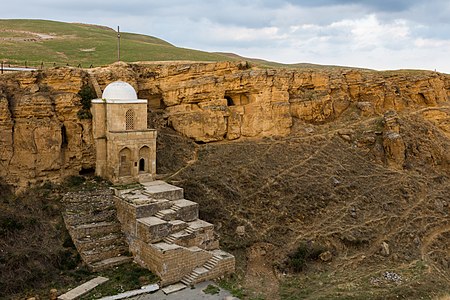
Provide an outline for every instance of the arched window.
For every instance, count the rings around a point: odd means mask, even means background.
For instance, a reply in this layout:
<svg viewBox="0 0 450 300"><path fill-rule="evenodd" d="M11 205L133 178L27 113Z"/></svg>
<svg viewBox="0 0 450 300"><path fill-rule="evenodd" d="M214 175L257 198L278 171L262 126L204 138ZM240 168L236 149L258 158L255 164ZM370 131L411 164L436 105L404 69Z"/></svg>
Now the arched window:
<svg viewBox="0 0 450 300"><path fill-rule="evenodd" d="M131 174L131 150L127 148L123 148L119 153L119 159L120 163L119 168L119 176L130 176Z"/></svg>
<svg viewBox="0 0 450 300"><path fill-rule="evenodd" d="M139 151L139 172L141 172L148 173L149 171L150 151L150 148L147 146L143 146Z"/></svg>
<svg viewBox="0 0 450 300"><path fill-rule="evenodd" d="M133 110L132 109L128 109L130 110L127 110L125 115L126 123L126 130L133 130L135 126L134 125L135 114Z"/></svg>

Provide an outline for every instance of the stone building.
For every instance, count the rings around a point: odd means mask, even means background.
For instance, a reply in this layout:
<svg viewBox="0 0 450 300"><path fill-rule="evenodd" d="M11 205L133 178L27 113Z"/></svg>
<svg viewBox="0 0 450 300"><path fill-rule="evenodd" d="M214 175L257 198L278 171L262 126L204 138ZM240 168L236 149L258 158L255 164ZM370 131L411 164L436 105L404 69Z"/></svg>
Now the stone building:
<svg viewBox="0 0 450 300"><path fill-rule="evenodd" d="M115 184L126 184L136 182L146 182L154 180L156 173L156 130L147 129L147 100L138 99L136 92L130 84L122 81L117 81L109 84L103 91L102 99L92 99L93 135L96 146L96 175L106 178Z"/></svg>
<svg viewBox="0 0 450 300"><path fill-rule="evenodd" d="M106 178L115 184L141 183L140 187L114 188L115 194L114 200L118 220L127 243L135 261L148 268L160 277L160 285L165 286L179 282L178 286L184 287L203 281L219 277L235 271L235 259L233 255L219 249L219 243L214 232L214 225L199 219L199 207L197 203L184 199L183 189L161 181L155 181L156 169L156 130L147 129L147 100L138 99L136 92L130 84L120 81L116 81L106 86L100 99L92 100L93 134L96 144L96 175ZM95 270L110 265L126 262L129 258L114 257L121 248L113 249L113 245L107 245L104 236L114 236L112 229L102 230L103 236L89 244L103 245L92 250L84 251L85 246L80 241L76 226L68 226L71 235L84 260L88 264L96 258L103 259L90 265ZM88 240L92 240L92 235L100 225L89 222L80 226L83 234L89 234ZM106 224L112 228L117 228L104 221L102 226ZM66 216L65 220L68 225L71 218ZM91 258L93 252L95 257Z"/></svg>

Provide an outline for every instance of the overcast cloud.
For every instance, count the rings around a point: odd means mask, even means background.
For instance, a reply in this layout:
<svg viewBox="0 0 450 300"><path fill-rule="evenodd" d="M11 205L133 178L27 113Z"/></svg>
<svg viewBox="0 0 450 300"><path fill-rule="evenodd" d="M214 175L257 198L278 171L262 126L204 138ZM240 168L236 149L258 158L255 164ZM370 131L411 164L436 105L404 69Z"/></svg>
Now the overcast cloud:
<svg viewBox="0 0 450 300"><path fill-rule="evenodd" d="M32 18L105 25L114 28L119 24L122 31L147 34L161 38L177 46L212 51L233 52L243 56L254 57L286 63L302 62L363 67L377 69L389 69L410 68L435 70L450 73L450 0L368 0L364 1L348 0L247 0L218 0L214 1L200 0L157 0L111 0L107 1L87 0L70 1L58 0L16 0L1 4L0 18Z"/></svg>

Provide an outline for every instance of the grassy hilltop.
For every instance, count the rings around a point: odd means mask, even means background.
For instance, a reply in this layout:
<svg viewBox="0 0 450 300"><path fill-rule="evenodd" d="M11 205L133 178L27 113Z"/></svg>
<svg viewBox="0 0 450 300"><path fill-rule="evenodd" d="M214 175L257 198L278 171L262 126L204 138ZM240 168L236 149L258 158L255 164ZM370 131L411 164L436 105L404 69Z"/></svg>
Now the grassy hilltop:
<svg viewBox="0 0 450 300"><path fill-rule="evenodd" d="M21 64L25 61L35 65L45 62L52 63L89 66L91 64L96 66L109 64L117 60L117 34L113 29L102 26L41 20L0 20L0 59ZM198 61L214 61L237 60L223 54L211 53L177 47L163 40L151 36L122 32L121 37L121 60L128 62L143 61L185 60Z"/></svg>
<svg viewBox="0 0 450 300"><path fill-rule="evenodd" d="M0 60L24 67L26 61L28 66L39 67L42 61L46 67L55 64L59 66L68 64L72 66L82 65L83 67L107 65L117 61L117 34L115 30L105 26L42 20L0 20ZM267 68L341 68L336 66L328 66L305 63L285 64L254 58L246 58L233 53L208 52L177 47L161 39L146 35L121 32L121 60L126 62L149 61L227 61L246 60L251 62L256 66Z"/></svg>

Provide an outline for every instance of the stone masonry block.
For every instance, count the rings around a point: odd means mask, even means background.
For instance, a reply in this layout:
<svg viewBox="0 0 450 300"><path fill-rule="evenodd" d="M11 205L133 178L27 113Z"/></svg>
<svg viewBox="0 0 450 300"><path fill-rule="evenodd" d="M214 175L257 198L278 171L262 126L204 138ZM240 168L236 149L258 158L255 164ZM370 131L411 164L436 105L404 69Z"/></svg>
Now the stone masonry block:
<svg viewBox="0 0 450 300"><path fill-rule="evenodd" d="M136 218L141 218L148 217L152 216L158 212L158 211L170 208L172 204L168 200L162 199L151 203L135 206L136 212Z"/></svg>
<svg viewBox="0 0 450 300"><path fill-rule="evenodd" d="M144 189L143 193L154 199L161 199L176 200L183 199L184 194L183 189L169 184L163 181L154 181L152 182L144 183Z"/></svg>
<svg viewBox="0 0 450 300"><path fill-rule="evenodd" d="M148 217L146 218L141 218L137 220L137 237L148 243L152 243L160 241L170 233L171 224L165 221L155 217Z"/></svg>
<svg viewBox="0 0 450 300"><path fill-rule="evenodd" d="M173 201L173 204L172 209L176 209L177 213L177 218L186 222L193 221L197 219L198 219L198 215L199 207L198 203L184 199L180 199L180 200Z"/></svg>

